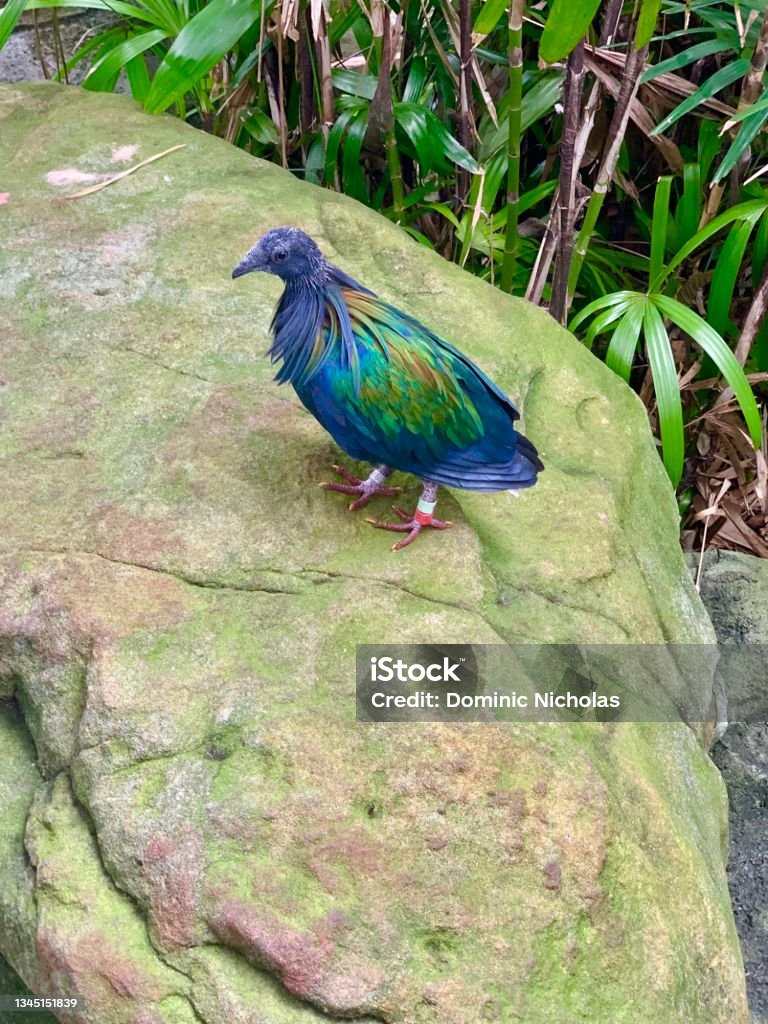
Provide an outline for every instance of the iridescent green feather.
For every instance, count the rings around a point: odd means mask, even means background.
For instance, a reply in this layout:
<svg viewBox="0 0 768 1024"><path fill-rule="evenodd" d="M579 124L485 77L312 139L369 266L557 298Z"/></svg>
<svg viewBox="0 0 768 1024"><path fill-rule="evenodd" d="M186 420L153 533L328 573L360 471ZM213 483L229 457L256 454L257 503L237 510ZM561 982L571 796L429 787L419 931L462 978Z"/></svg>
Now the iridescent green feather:
<svg viewBox="0 0 768 1024"><path fill-rule="evenodd" d="M441 346L433 336L413 330L415 322L374 297L347 289L341 289L361 355L361 381L358 394L351 396L348 381L339 376L333 383L338 398L342 398L366 417L374 419L380 431L394 439L405 429L411 434L421 436L435 454L443 450L447 443L463 448L482 437L484 430L482 420L461 378L462 364L447 347ZM332 317L326 333L327 341L339 333Z"/></svg>

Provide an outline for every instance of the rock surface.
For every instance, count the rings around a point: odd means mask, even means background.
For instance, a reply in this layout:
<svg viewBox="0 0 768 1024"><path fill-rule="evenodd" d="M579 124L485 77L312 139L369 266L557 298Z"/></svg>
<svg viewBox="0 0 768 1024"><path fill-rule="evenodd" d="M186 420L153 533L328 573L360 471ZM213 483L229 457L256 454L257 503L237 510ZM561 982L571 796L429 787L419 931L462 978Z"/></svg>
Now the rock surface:
<svg viewBox="0 0 768 1024"><path fill-rule="evenodd" d="M720 742L712 749L713 758L721 771L729 793L730 847L728 873L737 926L743 949L747 979L747 991L753 1024L768 1024L768 816L768 701L768 693L761 693L764 721L755 720L759 713L754 701L755 673L726 676L732 707L742 706L750 712L749 721L739 720L738 712L732 712L732 720ZM768 562L745 554L711 551L706 554L702 568L701 594L721 642L756 645L754 654L764 667L768 644Z"/></svg>
<svg viewBox="0 0 768 1024"><path fill-rule="evenodd" d="M35 992L81 992L92 1024L304 1024L338 1018L406 1024L469 1024L494 1021L744 1023L747 1019L742 967L724 875L725 800L719 776L687 725L359 725L354 720L354 651L356 642L462 641L710 642L712 630L677 549L675 506L640 405L628 389L544 313L493 290L405 238L396 227L350 200L307 185L171 118L149 118L123 97L91 95L47 84L0 90L0 131L7 154L0 260L3 490L0 547L0 950ZM520 498L444 492L440 508L457 526L394 556L386 539L316 486L338 453L261 357L278 282L262 277L231 282L230 269L261 230L288 221L303 226L336 262L467 350L516 400L548 467L537 487ZM65 193L177 144L187 147L88 197L68 200Z"/></svg>

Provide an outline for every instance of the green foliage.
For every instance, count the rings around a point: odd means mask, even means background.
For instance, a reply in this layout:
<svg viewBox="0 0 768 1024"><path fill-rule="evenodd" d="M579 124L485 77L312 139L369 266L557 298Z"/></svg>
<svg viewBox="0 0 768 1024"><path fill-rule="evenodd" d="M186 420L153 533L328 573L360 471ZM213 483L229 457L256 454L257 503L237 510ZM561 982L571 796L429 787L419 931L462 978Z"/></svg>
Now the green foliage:
<svg viewBox="0 0 768 1024"><path fill-rule="evenodd" d="M600 6L600 0L553 0L540 41L539 53L542 60L551 63L561 60L568 55L586 34Z"/></svg>
<svg viewBox="0 0 768 1024"><path fill-rule="evenodd" d="M4 45L18 22L26 7L26 0L6 0L5 6L0 11L0 48Z"/></svg>
<svg viewBox="0 0 768 1024"><path fill-rule="evenodd" d="M234 4L229 0L211 0L199 12L183 24L153 77L151 87L144 104L149 113L159 113L183 98L186 93L195 90L213 68L239 41L261 17L262 6L259 0L239 0ZM272 10L273 0L263 6L266 14Z"/></svg>
<svg viewBox="0 0 768 1024"><path fill-rule="evenodd" d="M755 397L742 369L722 335L726 329L736 281L748 242L758 222L768 222L768 199L743 203L728 210L691 236L664 262L669 249L670 225L676 222L675 238L682 239L686 222L690 222L691 191L700 175L689 171L676 209L670 218L670 202L673 179L665 175L657 184L653 209L646 292L623 291L606 294L586 306L570 323L573 330L592 319L586 340L591 344L595 337L612 329L606 353L606 363L629 382L638 345L643 338L654 388L665 466L675 486L681 481L685 451L684 417L670 328L695 342L732 389L743 414L754 446L759 446L762 431L761 420ZM706 319L668 293L683 283L673 277L716 235L731 224L731 228L714 261Z"/></svg>
<svg viewBox="0 0 768 1024"><path fill-rule="evenodd" d="M655 135L663 133L685 115L692 112L702 105L704 101L711 98L728 86L741 79L748 73L750 66L749 60L741 58L721 68L709 78L690 96L681 103L656 126L651 134Z"/></svg>

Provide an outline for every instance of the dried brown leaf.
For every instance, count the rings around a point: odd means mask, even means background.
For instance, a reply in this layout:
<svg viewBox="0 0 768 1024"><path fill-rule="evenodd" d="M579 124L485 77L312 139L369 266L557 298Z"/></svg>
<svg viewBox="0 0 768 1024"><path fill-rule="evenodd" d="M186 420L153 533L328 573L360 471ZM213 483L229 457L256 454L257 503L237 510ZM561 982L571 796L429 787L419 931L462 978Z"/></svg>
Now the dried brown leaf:
<svg viewBox="0 0 768 1024"><path fill-rule="evenodd" d="M150 157L108 179L87 187L77 192L62 197L68 200L80 198L97 192L132 174L136 171L176 151L186 147L187 144L179 144Z"/></svg>
<svg viewBox="0 0 768 1024"><path fill-rule="evenodd" d="M635 96L630 105L630 117L637 126L649 140L653 144L659 149L671 169L678 171L682 171L684 163L681 153L675 143L663 135L651 135L655 125L648 111L639 99ZM615 99L619 94L620 85L619 80L597 61L585 54L585 65L605 87Z"/></svg>

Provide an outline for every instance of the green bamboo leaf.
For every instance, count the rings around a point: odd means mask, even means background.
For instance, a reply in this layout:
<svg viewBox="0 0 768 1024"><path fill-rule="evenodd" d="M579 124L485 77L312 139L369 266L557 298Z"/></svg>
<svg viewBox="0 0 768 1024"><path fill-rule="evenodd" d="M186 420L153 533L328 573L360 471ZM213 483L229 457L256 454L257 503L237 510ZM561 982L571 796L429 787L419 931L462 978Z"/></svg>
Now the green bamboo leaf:
<svg viewBox="0 0 768 1024"><path fill-rule="evenodd" d="M485 36L493 31L502 15L506 12L507 8L508 0L485 0L476 19L473 28L474 35Z"/></svg>
<svg viewBox="0 0 768 1024"><path fill-rule="evenodd" d="M738 52L739 48L738 34L734 33L732 38L719 37L707 40L690 47L652 67L647 68L640 78L640 83L644 84L663 74L676 72L699 59L718 53L733 50Z"/></svg>
<svg viewBox="0 0 768 1024"><path fill-rule="evenodd" d="M701 170L698 163L690 163L684 165L683 175L684 181L683 193L676 211L676 242L678 248L695 235L702 216Z"/></svg>
<svg viewBox="0 0 768 1024"><path fill-rule="evenodd" d="M664 314L693 339L713 361L733 391L744 416L753 444L758 448L761 438L762 428L760 415L754 395L741 367L723 338L699 315L681 303L667 296L657 294L652 297L654 303Z"/></svg>
<svg viewBox="0 0 768 1024"><path fill-rule="evenodd" d="M762 277L765 265L768 258L768 218L764 215L760 220L756 231L752 249L752 263L751 268L752 284L753 288L757 288Z"/></svg>
<svg viewBox="0 0 768 1024"><path fill-rule="evenodd" d="M667 32L653 37L652 42L666 42L671 39L683 37L687 39L696 35L702 35L711 36L711 29L704 27L694 28L690 27L671 32ZM668 5L663 13L668 14L671 12Z"/></svg>
<svg viewBox="0 0 768 1024"><path fill-rule="evenodd" d="M328 33L329 39L332 45L338 44L347 33L352 30L353 26L365 16L357 4L350 4L348 11L334 9L333 17L328 26Z"/></svg>
<svg viewBox="0 0 768 1024"><path fill-rule="evenodd" d="M420 209L426 211L432 211L437 213L451 223L458 231L461 226L459 221L454 212L446 204L438 202L426 202L421 205Z"/></svg>
<svg viewBox="0 0 768 1024"><path fill-rule="evenodd" d="M722 147L724 140L719 133L719 126L715 121L704 120L699 123L697 146L697 159L700 169L701 181L707 181L713 160Z"/></svg>
<svg viewBox="0 0 768 1024"><path fill-rule="evenodd" d="M434 146L434 141L429 132L426 110L413 104L403 104L393 103L393 112L395 121L399 125L414 148L416 156L422 175L438 169L444 171L450 167L439 147Z"/></svg>
<svg viewBox="0 0 768 1024"><path fill-rule="evenodd" d="M142 21L160 28L166 28L165 24L142 6L117 0L28 0L27 10L58 8L78 8L99 10L123 16L131 21Z"/></svg>
<svg viewBox="0 0 768 1024"><path fill-rule="evenodd" d="M602 271L594 262L590 262L584 268L584 273L588 281L592 280L588 290L593 293L604 294L609 293L613 286L613 282L609 282L608 278L604 275Z"/></svg>
<svg viewBox="0 0 768 1024"><path fill-rule="evenodd" d="M749 147L752 141L768 120L768 103L753 111L748 117L744 119L738 132L713 178L713 184L717 184L729 174Z"/></svg>
<svg viewBox="0 0 768 1024"><path fill-rule="evenodd" d="M617 291L601 296L589 304L576 315L569 324L569 330L574 333L576 328L587 319L608 306L621 306L625 311L632 301L636 300L638 292L626 290L624 291Z"/></svg>
<svg viewBox="0 0 768 1024"><path fill-rule="evenodd" d="M439 169L440 165L450 161L473 173L480 173L480 166L466 149L450 134L443 124L434 114L417 104L400 101L393 105L395 119L409 137L420 156L419 162L427 161L430 165L426 170Z"/></svg>
<svg viewBox="0 0 768 1024"><path fill-rule="evenodd" d="M549 113L561 97L564 73L559 72L555 74L547 74L542 78L530 89L526 91L522 99L521 118L521 133L526 131L531 125Z"/></svg>
<svg viewBox="0 0 768 1024"><path fill-rule="evenodd" d="M189 92L236 43L261 15L261 0L212 0L187 23L177 37L154 76L144 108L151 113L160 113ZM268 15L276 0L265 2L264 16Z"/></svg>
<svg viewBox="0 0 768 1024"><path fill-rule="evenodd" d="M529 209L534 206L553 193L557 185L555 178L538 185L524 193L520 197L518 205L518 214L521 215ZM505 211L499 211L501 214Z"/></svg>
<svg viewBox="0 0 768 1024"><path fill-rule="evenodd" d="M93 91L112 91L117 80L119 73L128 62L164 40L168 36L163 29L154 29L129 37L110 49L94 63L83 82L83 88Z"/></svg>
<svg viewBox="0 0 768 1024"><path fill-rule="evenodd" d="M724 227L738 219L751 220L754 224L768 209L768 200L752 200L737 205L714 218L694 235L676 254L669 263L650 284L650 291L656 291L664 280L697 248Z"/></svg>
<svg viewBox="0 0 768 1024"><path fill-rule="evenodd" d="M486 165L484 176L474 179L481 183L482 191L482 200L481 205L483 210L488 211L493 209L499 190L506 176L508 160L507 153L502 150ZM469 201L466 216L472 217L474 213L474 204Z"/></svg>
<svg viewBox="0 0 768 1024"><path fill-rule="evenodd" d="M147 0L133 0L138 2L167 27L171 30L171 34L175 36L181 31L190 18L190 5L188 0Z"/></svg>
<svg viewBox="0 0 768 1024"><path fill-rule="evenodd" d="M377 86L377 79L373 76L346 69L341 68L332 70L332 78L333 86L341 92L372 100L375 94Z"/></svg>
<svg viewBox="0 0 768 1024"><path fill-rule="evenodd" d="M322 178L324 166L324 141L322 135L318 134L310 147L305 164L304 175L304 180L320 185L322 182Z"/></svg>
<svg viewBox="0 0 768 1024"><path fill-rule="evenodd" d="M434 244L426 235L414 228L408 225L403 225L402 227L405 232L426 248L434 251Z"/></svg>
<svg viewBox="0 0 768 1024"><path fill-rule="evenodd" d="M425 58L419 55L417 55L412 58L407 80L401 97L404 102L418 102L422 95L427 84L429 75Z"/></svg>
<svg viewBox="0 0 768 1024"><path fill-rule="evenodd" d="M640 9L634 41L634 46L637 50L649 44L653 35L661 6L662 0L641 0Z"/></svg>
<svg viewBox="0 0 768 1024"><path fill-rule="evenodd" d="M128 80L132 95L137 101L143 105L151 87L151 84L147 67L146 62L145 54L140 54L126 63L125 68L126 76Z"/></svg>
<svg viewBox="0 0 768 1024"><path fill-rule="evenodd" d="M352 121L347 132L343 145L342 162L342 177L345 194L349 195L363 203L368 203L368 195L365 176L361 164L361 156L362 146L368 123L368 107L359 111Z"/></svg>
<svg viewBox="0 0 768 1024"><path fill-rule="evenodd" d="M359 52L363 53L370 54L369 69L374 74L378 74L378 62L371 23L368 16L364 16L356 19L351 27ZM351 4L352 7L358 7L358 4ZM365 12L365 6L361 9Z"/></svg>
<svg viewBox="0 0 768 1024"><path fill-rule="evenodd" d="M655 193L651 231L651 244L649 274L649 279L654 280L663 268L666 245L669 208L672 179L669 175L659 178Z"/></svg>
<svg viewBox="0 0 768 1024"><path fill-rule="evenodd" d="M752 233L754 224L748 220L737 223L732 227L718 256L711 284L707 312L707 321L721 336L726 334L730 323L729 314L737 278L739 274L747 244Z"/></svg>
<svg viewBox="0 0 768 1024"><path fill-rule="evenodd" d="M743 121L757 112L768 108L768 94L763 94L756 102L747 106L736 112L728 117L728 123L734 125Z"/></svg>
<svg viewBox="0 0 768 1024"><path fill-rule="evenodd" d="M633 363L644 315L644 311L647 300L645 296L637 296L639 300L629 306L613 333L607 350L605 359L606 365L629 383Z"/></svg>
<svg viewBox="0 0 768 1024"><path fill-rule="evenodd" d="M273 44L269 36L265 36L260 45L256 45L239 63L232 79L232 87L235 88L244 80L252 69L258 65L260 59L272 48ZM242 56L241 53L242 46L238 45L238 57Z"/></svg>
<svg viewBox="0 0 768 1024"><path fill-rule="evenodd" d="M113 43L115 44L125 38L123 29L112 27L90 38L67 60L64 66L57 74L57 81L65 80L65 71L68 75L75 66L94 51L105 52Z"/></svg>
<svg viewBox="0 0 768 1024"><path fill-rule="evenodd" d="M11 34L25 9L27 4L27 0L6 0L5 6L0 12L0 50Z"/></svg>
<svg viewBox="0 0 768 1024"><path fill-rule="evenodd" d="M724 66L707 79L696 91L681 103L652 130L651 135L657 135L664 132L679 119L692 111L706 99L710 98L726 87L744 76L750 69L750 62L745 58L740 58L735 61Z"/></svg>
<svg viewBox="0 0 768 1024"><path fill-rule="evenodd" d="M491 210L506 171L507 157L505 152L501 151L486 164L485 174L476 176L472 180L465 210L457 230L457 237L462 244L458 262L461 267L465 266L469 251L473 247L476 233L487 230L482 215L474 226L475 211L479 202L481 211ZM502 211L506 219L506 209Z"/></svg>
<svg viewBox="0 0 768 1024"><path fill-rule="evenodd" d="M584 342L587 348L592 349L596 337L604 332L613 324L624 316L626 312L626 308L622 303L608 308L594 318L589 328L586 336Z"/></svg>
<svg viewBox="0 0 768 1024"><path fill-rule="evenodd" d="M678 484L682 474L684 458L684 438L682 408L678 378L669 338L661 315L651 300L644 304L643 319L644 337L652 376L657 407L664 465L674 486Z"/></svg>
<svg viewBox="0 0 768 1024"><path fill-rule="evenodd" d="M275 145L279 139L277 128L271 118L260 108L256 107L250 109L247 116L243 118L243 127L254 140L262 145Z"/></svg>
<svg viewBox="0 0 768 1024"><path fill-rule="evenodd" d="M421 203L426 200L427 196L434 195L435 189L435 184L432 179L412 189L404 199L403 203L405 209ZM476 177L473 181L472 187L474 188L474 183L480 179Z"/></svg>
<svg viewBox="0 0 768 1024"><path fill-rule="evenodd" d="M539 45L539 55L542 60L550 64L562 60L571 52L585 35L600 5L600 0L554 0L546 21Z"/></svg>
<svg viewBox="0 0 768 1024"><path fill-rule="evenodd" d="M557 102L561 99L564 75L561 71L554 74L547 73L525 92L522 101L520 130L522 135L533 124L551 112ZM478 154L480 160L486 161L501 150L506 151L509 131L505 100L501 101L499 112L499 122L492 132L486 136L480 146ZM509 97L508 91L504 99Z"/></svg>
<svg viewBox="0 0 768 1024"><path fill-rule="evenodd" d="M337 159L342 137L349 122L357 110L348 110L341 113L335 120L328 137L325 160L325 179L328 185L334 186L337 167Z"/></svg>
<svg viewBox="0 0 768 1024"><path fill-rule="evenodd" d="M640 254L625 251L618 245L606 242L598 237L590 248L590 262L600 262L613 271L627 269L639 270L646 278L648 275L649 258Z"/></svg>

